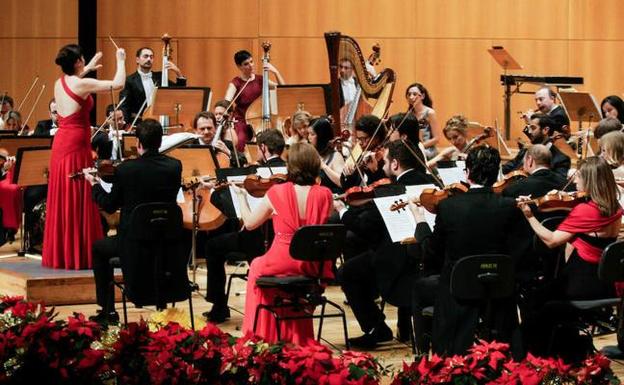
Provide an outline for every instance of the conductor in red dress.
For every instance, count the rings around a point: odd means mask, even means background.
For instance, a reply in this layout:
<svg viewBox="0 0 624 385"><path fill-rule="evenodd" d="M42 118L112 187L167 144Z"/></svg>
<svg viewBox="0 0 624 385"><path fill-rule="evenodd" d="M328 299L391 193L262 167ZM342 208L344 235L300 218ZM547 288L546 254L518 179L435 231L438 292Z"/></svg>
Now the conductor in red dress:
<svg viewBox="0 0 624 385"><path fill-rule="evenodd" d="M119 48L116 53L117 68L113 80L100 80L83 77L88 73L101 67L98 62L102 55L100 51L86 65L80 46L73 44L62 47L55 60L64 73L55 83L54 94L57 105L59 127L53 143L50 164L49 185L42 262L45 267L72 269L86 269L92 267L91 243L103 237L102 227L98 208L91 198L91 186L82 178L69 178L70 174L80 171L93 165L90 140L91 132L89 114L94 104L91 93L108 92L112 89L121 89L125 81L125 51Z"/></svg>

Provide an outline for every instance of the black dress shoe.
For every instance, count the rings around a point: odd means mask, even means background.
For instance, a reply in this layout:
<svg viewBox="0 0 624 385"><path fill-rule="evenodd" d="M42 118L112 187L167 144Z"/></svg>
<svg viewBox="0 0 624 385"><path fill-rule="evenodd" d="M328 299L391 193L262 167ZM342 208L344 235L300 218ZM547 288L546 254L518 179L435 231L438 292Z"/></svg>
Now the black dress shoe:
<svg viewBox="0 0 624 385"><path fill-rule="evenodd" d="M91 321L96 322L103 326L107 326L111 324L118 324L119 322L119 315L116 311L110 312L107 313L100 310L99 310L97 314L89 317L90 322Z"/></svg>
<svg viewBox="0 0 624 385"><path fill-rule="evenodd" d="M230 318L230 309L227 307L214 307L210 311L202 313L203 316L207 318L211 322L217 324L225 322L226 320Z"/></svg>
<svg viewBox="0 0 624 385"><path fill-rule="evenodd" d="M383 321L378 327L369 332L368 332L361 336L349 339L350 346L362 349L369 350L375 349L379 343L387 342L392 340L393 336L392 331Z"/></svg>

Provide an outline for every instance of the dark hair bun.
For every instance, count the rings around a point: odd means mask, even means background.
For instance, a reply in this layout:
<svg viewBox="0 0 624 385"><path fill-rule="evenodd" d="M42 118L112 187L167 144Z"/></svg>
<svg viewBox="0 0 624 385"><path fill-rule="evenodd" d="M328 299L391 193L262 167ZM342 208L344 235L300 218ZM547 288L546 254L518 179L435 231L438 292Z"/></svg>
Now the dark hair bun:
<svg viewBox="0 0 624 385"><path fill-rule="evenodd" d="M75 71L74 67L76 62L83 56L82 51L79 45L74 44L70 44L61 48L56 57L55 62L57 65L61 66L63 72L68 75L74 75Z"/></svg>

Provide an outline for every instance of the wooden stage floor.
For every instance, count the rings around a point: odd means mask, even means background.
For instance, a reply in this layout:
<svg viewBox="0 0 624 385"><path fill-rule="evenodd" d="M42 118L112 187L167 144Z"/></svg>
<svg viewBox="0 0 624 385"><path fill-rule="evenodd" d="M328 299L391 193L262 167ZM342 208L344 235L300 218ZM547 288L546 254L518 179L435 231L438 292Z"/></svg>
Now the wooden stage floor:
<svg viewBox="0 0 624 385"><path fill-rule="evenodd" d="M68 272L48 269L52 271L42 272L42 268L34 267L41 261L33 258L14 258L19 247L16 243L0 247L0 294L4 294L6 285L3 280L11 274L5 272L14 264L23 266L11 268L21 273L35 271L44 280L52 277L58 279L54 289L59 297L65 297L70 296L83 299L95 296L94 286L83 285L88 276L92 279L91 271ZM245 281L234 279L229 304L235 310L231 312L231 318L218 326L223 330L235 336L241 336L242 312L244 305L244 299ZM411 348L407 345L394 340L379 347L370 353L379 358L384 366L390 365L393 370L400 370L403 361L409 362L413 360ZM211 304L204 299L206 284L206 269L199 268L197 275L197 281L200 286L200 292L193 295L193 303L196 319L200 319L205 322L200 314L211 309ZM344 349L344 342L341 323L338 318L331 318L325 321L323 336L338 349ZM58 318L62 319L76 312L81 312L87 315L94 315L98 307L92 301L78 304L55 305L55 310L59 313ZM128 315L130 321L138 321L141 317L148 318L154 312L154 308L136 308L129 303ZM349 307L343 306L347 312L348 331L350 337L358 336L362 333ZM345 298L340 288L336 286L331 286L325 291L328 298L341 305ZM385 311L387 324L395 331L397 319L396 307L387 306ZM614 334L595 338L595 343L598 348L616 343ZM624 363L612 362L612 368L620 377L624 379ZM242 272L246 267L227 266L228 275L236 271ZM188 302L180 303L176 306L188 312ZM390 384L390 378L385 378L383 384ZM121 304L117 303L117 310L121 313ZM84 283L74 285L75 281ZM66 286L58 282L66 282Z"/></svg>

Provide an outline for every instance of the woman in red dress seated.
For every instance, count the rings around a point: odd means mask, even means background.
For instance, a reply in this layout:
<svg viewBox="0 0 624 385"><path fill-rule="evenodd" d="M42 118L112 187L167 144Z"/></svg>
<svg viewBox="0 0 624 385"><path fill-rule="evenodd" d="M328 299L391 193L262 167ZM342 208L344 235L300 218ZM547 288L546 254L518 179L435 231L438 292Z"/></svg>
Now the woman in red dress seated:
<svg viewBox="0 0 624 385"><path fill-rule="evenodd" d="M91 246L94 241L103 237L100 215L97 207L91 198L91 186L82 178L69 178L70 174L80 171L93 165L90 142L91 128L89 115L94 103L90 93L108 92L112 89L121 89L125 83L125 50L117 49L117 69L113 80L99 80L91 78L83 78L86 74L102 66L97 63L103 55L98 52L86 66L81 48L77 45L72 44L62 47L57 56L56 61L64 73L55 83L54 94L57 105L59 128L55 136L52 148L43 249L42 266L69 269L86 269L92 267Z"/></svg>
<svg viewBox="0 0 624 385"><path fill-rule="evenodd" d="M598 266L604 249L616 240L620 229L623 212L618 200L619 193L611 167L604 159L597 157L590 157L581 164L575 176L577 191L587 193L588 201L577 205L554 231L547 230L534 216L528 204L519 205L535 233L551 249L568 243L573 247L573 251L560 268L557 277L536 293L530 302L532 316L526 316L523 320L523 328L530 352L538 355L564 353L568 359L584 358L584 341L579 341L579 330L572 330L570 335L566 334L566 330L557 330L557 339L553 351L549 351L547 345L553 331L560 323L574 319L576 314L574 310L551 301L586 300L615 297L615 287L600 280L598 276Z"/></svg>
<svg viewBox="0 0 624 385"><path fill-rule="evenodd" d="M0 209L2 213L2 221L1 226L6 229L9 235L9 239L12 240L21 223L22 199L22 194L19 186L13 183L14 161L4 149L0 149L0 156L4 158L4 163L0 171Z"/></svg>
<svg viewBox="0 0 624 385"><path fill-rule="evenodd" d="M254 318L257 304L271 304L277 293L275 290L259 289L255 284L257 277L264 275L314 275L318 270L318 265L293 259L289 253L290 242L295 232L302 226L325 223L333 207L331 190L316 183L320 170L320 156L311 144L299 143L290 147L288 163L288 182L275 185L268 190L260 205L252 213L247 202L245 190L235 187L240 204L242 217L246 229L253 230L272 217L275 236L272 245L266 254L253 260L249 270L243 326L243 333L253 332ZM314 341L313 323L311 319L284 321L280 323L281 340L301 345L307 345ZM268 342L277 342L277 336L274 318L268 312L260 311L256 334ZM326 266L323 276L332 278L331 266ZM285 314L286 309L280 313Z"/></svg>

